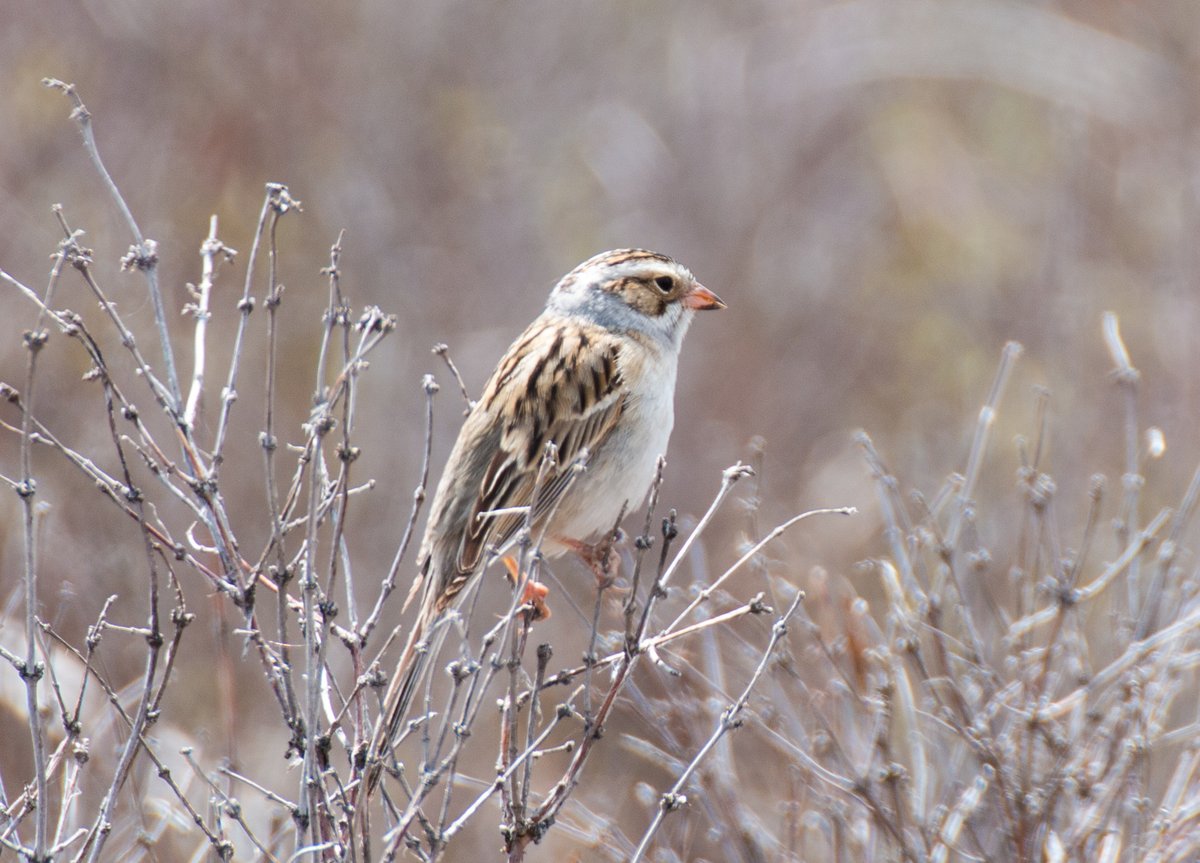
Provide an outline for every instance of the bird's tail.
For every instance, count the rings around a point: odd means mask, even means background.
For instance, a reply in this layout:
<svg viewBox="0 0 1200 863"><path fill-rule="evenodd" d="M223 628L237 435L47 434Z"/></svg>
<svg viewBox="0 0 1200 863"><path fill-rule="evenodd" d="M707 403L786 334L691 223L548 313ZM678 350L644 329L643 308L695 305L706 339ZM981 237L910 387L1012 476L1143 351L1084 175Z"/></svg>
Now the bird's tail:
<svg viewBox="0 0 1200 863"><path fill-rule="evenodd" d="M387 759L391 758L391 750L397 739L402 725L421 682L430 656L435 648L423 641L437 619L428 620L425 614L420 614L412 627L403 652L394 672L385 696L383 708L368 751L366 775L368 796L374 792Z"/></svg>

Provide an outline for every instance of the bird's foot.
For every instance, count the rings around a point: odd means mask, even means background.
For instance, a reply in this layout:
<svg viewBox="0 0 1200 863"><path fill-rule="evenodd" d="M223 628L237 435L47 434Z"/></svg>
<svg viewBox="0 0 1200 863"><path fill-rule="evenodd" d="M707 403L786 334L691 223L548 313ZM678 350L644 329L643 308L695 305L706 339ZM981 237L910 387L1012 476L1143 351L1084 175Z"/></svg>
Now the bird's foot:
<svg viewBox="0 0 1200 863"><path fill-rule="evenodd" d="M519 613L528 614L530 622L534 622L547 619L551 616L551 611L546 601L549 591L547 586L520 573L516 558L509 556L505 556L501 559L505 568L507 577L513 586L522 585L523 588Z"/></svg>
<svg viewBox="0 0 1200 863"><path fill-rule="evenodd" d="M624 533L618 530L605 536L599 543L591 544L556 536L555 540L573 551L592 572L600 589L606 589L612 586L618 577L621 569L621 557L613 547L624 538Z"/></svg>

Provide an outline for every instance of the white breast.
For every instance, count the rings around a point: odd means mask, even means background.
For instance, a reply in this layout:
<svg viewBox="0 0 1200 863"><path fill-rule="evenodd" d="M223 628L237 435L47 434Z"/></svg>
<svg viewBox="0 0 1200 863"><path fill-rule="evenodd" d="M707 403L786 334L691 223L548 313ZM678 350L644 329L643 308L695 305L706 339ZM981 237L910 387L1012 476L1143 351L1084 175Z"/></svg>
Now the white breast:
<svg viewBox="0 0 1200 863"><path fill-rule="evenodd" d="M639 345L622 351L621 374L629 389L625 410L616 428L591 457L586 472L577 480L563 500L549 532L571 540L584 541L612 528L624 506L628 515L641 506L653 480L658 457L666 453L674 418L673 405L678 353L654 354ZM557 549L547 547L546 551L553 554Z"/></svg>

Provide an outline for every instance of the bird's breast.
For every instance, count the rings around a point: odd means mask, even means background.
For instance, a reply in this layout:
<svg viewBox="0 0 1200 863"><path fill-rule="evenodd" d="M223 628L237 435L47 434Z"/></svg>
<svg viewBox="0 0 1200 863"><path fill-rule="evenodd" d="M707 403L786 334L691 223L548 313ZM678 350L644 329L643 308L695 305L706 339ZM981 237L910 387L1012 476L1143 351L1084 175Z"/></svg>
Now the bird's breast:
<svg viewBox="0 0 1200 863"><path fill-rule="evenodd" d="M629 513L641 506L654 477L658 456L666 454L674 418L673 408L676 367L675 361L656 357L653 364L635 362L649 357L624 358L636 360L622 365L621 374L626 386L625 403L621 419L608 437L590 456L586 471L579 477L562 503L549 532L575 540L583 541L613 527L623 508Z"/></svg>

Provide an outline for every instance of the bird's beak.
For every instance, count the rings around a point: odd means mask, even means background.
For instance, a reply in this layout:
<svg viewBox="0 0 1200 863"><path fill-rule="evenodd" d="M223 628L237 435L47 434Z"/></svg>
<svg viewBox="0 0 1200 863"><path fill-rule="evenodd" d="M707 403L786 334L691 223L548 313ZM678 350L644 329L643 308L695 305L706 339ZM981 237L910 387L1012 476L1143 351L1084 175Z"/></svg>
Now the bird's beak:
<svg viewBox="0 0 1200 863"><path fill-rule="evenodd" d="M717 310L726 308L726 304L714 293L696 281L688 292L682 297L682 302L685 307L695 310Z"/></svg>

